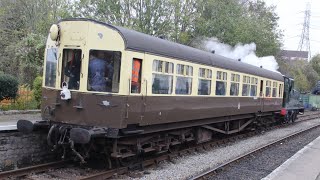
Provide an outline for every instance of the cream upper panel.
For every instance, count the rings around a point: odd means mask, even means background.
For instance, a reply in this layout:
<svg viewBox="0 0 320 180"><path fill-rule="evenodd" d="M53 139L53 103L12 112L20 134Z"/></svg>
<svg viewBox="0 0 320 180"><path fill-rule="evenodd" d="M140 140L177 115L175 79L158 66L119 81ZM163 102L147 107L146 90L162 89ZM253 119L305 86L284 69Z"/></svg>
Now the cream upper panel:
<svg viewBox="0 0 320 180"><path fill-rule="evenodd" d="M79 90L82 91L87 92L88 61L89 57L89 51L94 49L95 50L100 50L117 51L121 52L121 66L128 68L126 64L122 62L126 56L124 52L125 45L123 40L121 36L117 31L103 25L88 21L63 21L58 24L60 29L60 38L58 42L59 43L52 41L49 37L47 43L47 48L53 47L56 43L58 50L58 58L56 82L56 88L60 89L61 79L61 68L62 70L61 55L64 49L82 49L82 58L80 82L80 86ZM123 88L122 74L126 73L122 72L124 68L121 68L120 85L119 90L119 94L124 94L125 88Z"/></svg>
<svg viewBox="0 0 320 180"><path fill-rule="evenodd" d="M242 97L242 92L243 76L245 75L250 77L250 80L252 77L258 79L257 92L256 96L259 96L260 92L260 83L263 79L263 85L262 96L265 92L265 84L268 79L272 82L276 82L281 85L284 82L277 81L248 74L229 70L225 69L198 64L183 61L154 55L146 54L145 57L146 62L145 63L145 68L143 69L144 77L149 83L148 84L149 88L147 93L154 96L166 96L170 95L185 96L198 96L198 86L199 72L199 68L203 68L207 69L212 70L211 87L211 91L210 95L200 95L203 96L215 96L216 84L217 79L216 78L217 71L225 72L227 73L226 88L226 95L216 97L221 97L230 96L230 92L231 76L232 73L240 75L239 88L239 93L238 97ZM158 72L153 72L152 65L154 60L159 60L167 62L172 62L174 65L174 72L172 75L175 77L177 76L176 69L178 64L188 65L193 67L192 86L192 91L190 95L177 95L174 91L176 87L176 79L177 78L173 78L173 88L172 86L173 92L170 94L152 94L152 73L160 73ZM279 97L278 95L275 97Z"/></svg>

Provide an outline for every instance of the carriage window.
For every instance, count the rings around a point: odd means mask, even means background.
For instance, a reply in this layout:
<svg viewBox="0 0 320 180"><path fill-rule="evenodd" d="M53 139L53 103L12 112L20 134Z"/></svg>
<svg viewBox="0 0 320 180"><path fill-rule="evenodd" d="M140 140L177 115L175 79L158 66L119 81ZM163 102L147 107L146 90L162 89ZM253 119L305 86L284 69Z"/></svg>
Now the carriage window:
<svg viewBox="0 0 320 180"><path fill-rule="evenodd" d="M61 83L62 85L62 82L67 82L68 86L68 89L79 90L80 84L80 79L81 63L82 57L81 59L82 51L79 49L64 49L63 52L62 65L63 71L62 69Z"/></svg>
<svg viewBox="0 0 320 180"><path fill-rule="evenodd" d="M191 95L192 85L193 68L192 66L177 64L177 68L176 85L175 93L178 94L186 94Z"/></svg>
<svg viewBox="0 0 320 180"><path fill-rule="evenodd" d="M55 87L56 81L56 77L57 59L57 48L49 48L51 49L47 49L46 62L45 79L45 86L50 87Z"/></svg>
<svg viewBox="0 0 320 180"><path fill-rule="evenodd" d="M257 88L258 82L258 78L256 78L252 77L251 79L251 83L250 96L256 96L257 94Z"/></svg>
<svg viewBox="0 0 320 180"><path fill-rule="evenodd" d="M180 75L184 75L184 67L186 66L179 64L177 64L177 69L176 67L177 71L176 69L177 72L176 73Z"/></svg>
<svg viewBox="0 0 320 180"><path fill-rule="evenodd" d="M273 82L273 88L272 93L272 97L276 97L277 95L277 82Z"/></svg>
<svg viewBox="0 0 320 180"><path fill-rule="evenodd" d="M188 77L178 77L180 76L177 77L176 88L175 93L178 94L186 94L190 95L191 94L192 84L192 78Z"/></svg>
<svg viewBox="0 0 320 180"><path fill-rule="evenodd" d="M88 87L87 87L89 91L110 92L116 93L119 92L120 73L121 61L121 52L114 51L90 50L89 58L88 81Z"/></svg>
<svg viewBox="0 0 320 180"><path fill-rule="evenodd" d="M167 62L165 62L165 73L168 73L173 74L174 70L174 66L173 63Z"/></svg>
<svg viewBox="0 0 320 180"><path fill-rule="evenodd" d="M218 71L217 70L217 75L216 80L217 78L216 85L216 95L226 95L227 78L227 74L226 72Z"/></svg>
<svg viewBox="0 0 320 180"><path fill-rule="evenodd" d="M152 89L152 93L155 94L170 94L172 93L173 77L172 75L168 75L158 74L153 73Z"/></svg>
<svg viewBox="0 0 320 180"><path fill-rule="evenodd" d="M283 85L281 84L279 84L279 92L278 97L282 97Z"/></svg>
<svg viewBox="0 0 320 180"><path fill-rule="evenodd" d="M132 62L132 70L131 87L131 93L140 93L141 91L141 74L142 64L142 60L140 59L136 59L134 58Z"/></svg>
<svg viewBox="0 0 320 180"><path fill-rule="evenodd" d="M198 93L200 95L210 95L211 91L211 82L212 74L212 70L203 68L199 68L199 76Z"/></svg>
<svg viewBox="0 0 320 180"><path fill-rule="evenodd" d="M163 65L163 61L158 60L154 60L153 63L153 71L158 72L162 72Z"/></svg>
<svg viewBox="0 0 320 180"><path fill-rule="evenodd" d="M153 76L152 83L152 93L155 94L170 94L172 93L173 81L173 77L174 67L173 63L158 60L154 60L153 63L153 71L152 78Z"/></svg>
<svg viewBox="0 0 320 180"><path fill-rule="evenodd" d="M242 92L242 96L249 96L250 94L250 77L248 76L243 76L243 81Z"/></svg>
<svg viewBox="0 0 320 180"><path fill-rule="evenodd" d="M271 97L271 81L267 80L266 83L266 97Z"/></svg>
<svg viewBox="0 0 320 180"><path fill-rule="evenodd" d="M193 67L191 66L186 66L186 75L189 76L193 76Z"/></svg>
<svg viewBox="0 0 320 180"><path fill-rule="evenodd" d="M238 96L239 94L240 75L236 74L233 74L232 72L231 76L231 80L230 91L230 95L233 96Z"/></svg>

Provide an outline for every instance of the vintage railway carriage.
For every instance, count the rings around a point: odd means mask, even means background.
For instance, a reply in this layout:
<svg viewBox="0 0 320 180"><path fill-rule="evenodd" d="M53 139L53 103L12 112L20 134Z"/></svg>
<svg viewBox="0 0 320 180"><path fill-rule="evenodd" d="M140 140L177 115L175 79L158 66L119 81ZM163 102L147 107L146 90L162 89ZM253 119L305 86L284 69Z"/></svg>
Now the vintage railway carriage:
<svg viewBox="0 0 320 180"><path fill-rule="evenodd" d="M86 159L83 150L77 149L77 144L101 144L108 149L109 156L121 158L132 156L140 152L158 151L165 151L178 144L188 141L201 142L209 140L217 133L229 134L241 131L255 123L261 123L262 116L273 120L281 110L283 101L284 77L280 74L211 53L206 52L138 32L88 19L66 19L51 27L46 47L43 84L42 115L43 121L35 123L24 121L18 121L18 128L22 131L30 131L43 126L50 128L48 135L48 143L56 146L69 144L80 159Z"/></svg>

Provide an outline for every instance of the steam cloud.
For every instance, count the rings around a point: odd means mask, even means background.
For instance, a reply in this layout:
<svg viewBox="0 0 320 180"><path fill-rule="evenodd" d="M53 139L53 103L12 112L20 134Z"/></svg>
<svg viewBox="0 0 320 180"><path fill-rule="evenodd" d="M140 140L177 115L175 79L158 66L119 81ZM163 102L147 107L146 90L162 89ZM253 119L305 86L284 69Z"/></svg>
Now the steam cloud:
<svg viewBox="0 0 320 180"><path fill-rule="evenodd" d="M241 59L242 62L250 64L258 67L262 66L265 69L272 70L270 71L278 72L277 70L279 67L277 62L274 56L257 57L255 53L256 49L256 45L255 43L245 44L238 43L235 47L233 47L227 44L222 43L216 38L211 38L204 41L204 45L206 49L210 52L214 50L216 54L236 60Z"/></svg>

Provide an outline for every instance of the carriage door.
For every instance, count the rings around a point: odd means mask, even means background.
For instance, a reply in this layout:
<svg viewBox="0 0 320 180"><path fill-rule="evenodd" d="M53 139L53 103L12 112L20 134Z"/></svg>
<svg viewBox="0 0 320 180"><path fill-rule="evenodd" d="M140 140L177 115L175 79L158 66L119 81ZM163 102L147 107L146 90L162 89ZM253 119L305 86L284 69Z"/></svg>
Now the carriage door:
<svg viewBox="0 0 320 180"><path fill-rule="evenodd" d="M143 118L144 113L145 109L146 97L142 96L142 92L141 92L143 88L142 85L142 59L133 58L132 61L132 65L131 84L131 94L136 96L131 96L131 101L130 103L134 106L131 106L132 110L132 114L130 118L131 120L132 118L135 123L139 123Z"/></svg>
<svg viewBox="0 0 320 180"><path fill-rule="evenodd" d="M260 90L259 95L260 99L259 97L260 101L260 111L263 112L264 108L264 95L263 91L264 87L264 82L262 79L260 82Z"/></svg>

